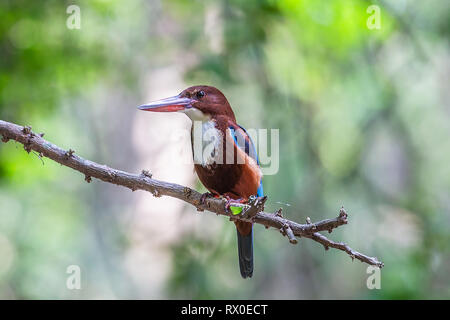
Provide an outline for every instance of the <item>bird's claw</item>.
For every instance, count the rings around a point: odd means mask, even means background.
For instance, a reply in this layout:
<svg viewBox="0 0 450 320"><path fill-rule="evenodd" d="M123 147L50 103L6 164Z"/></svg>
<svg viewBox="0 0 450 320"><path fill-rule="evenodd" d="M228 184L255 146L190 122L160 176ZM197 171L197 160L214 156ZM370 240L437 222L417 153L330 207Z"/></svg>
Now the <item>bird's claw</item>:
<svg viewBox="0 0 450 320"><path fill-rule="evenodd" d="M215 194L208 192L201 194L200 203L200 205L204 205L206 203L206 199L209 197L218 197Z"/></svg>

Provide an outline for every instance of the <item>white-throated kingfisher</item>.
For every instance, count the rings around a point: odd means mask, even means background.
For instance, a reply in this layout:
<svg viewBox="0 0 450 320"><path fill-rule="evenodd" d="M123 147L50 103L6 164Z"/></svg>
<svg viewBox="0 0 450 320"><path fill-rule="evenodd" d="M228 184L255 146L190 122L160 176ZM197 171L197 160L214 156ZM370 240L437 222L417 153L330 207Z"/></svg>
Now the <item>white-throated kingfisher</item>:
<svg viewBox="0 0 450 320"><path fill-rule="evenodd" d="M216 196L222 196L229 199L228 205L232 202L246 202L250 196L263 196L262 181L262 176L255 148L251 139L244 128L238 125L233 111L226 98L221 91L214 87L208 86L194 86L186 89L176 96L156 101L140 106L140 110L159 112L183 112L194 122L191 129L191 143L195 170L200 180L210 193ZM240 272L243 278L252 277L253 273L253 224L241 221L235 221L237 230L239 261ZM201 140L201 145L195 144L198 136Z"/></svg>

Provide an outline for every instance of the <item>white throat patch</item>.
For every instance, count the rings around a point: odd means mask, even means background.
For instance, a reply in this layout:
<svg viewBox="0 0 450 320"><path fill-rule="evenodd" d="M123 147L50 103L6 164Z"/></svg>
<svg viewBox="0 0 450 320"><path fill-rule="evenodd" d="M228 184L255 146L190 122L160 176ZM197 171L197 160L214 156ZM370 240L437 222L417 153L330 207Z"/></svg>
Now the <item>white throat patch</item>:
<svg viewBox="0 0 450 320"><path fill-rule="evenodd" d="M198 109L194 107L180 111L186 114L193 122L196 121L207 121L211 120L209 116L205 115L203 112Z"/></svg>

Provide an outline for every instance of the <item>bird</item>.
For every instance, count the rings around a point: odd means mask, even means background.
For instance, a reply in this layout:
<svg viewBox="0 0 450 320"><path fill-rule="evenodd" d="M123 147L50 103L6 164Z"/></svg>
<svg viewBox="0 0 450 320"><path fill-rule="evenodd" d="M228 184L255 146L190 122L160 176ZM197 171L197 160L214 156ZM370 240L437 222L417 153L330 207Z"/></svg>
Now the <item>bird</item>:
<svg viewBox="0 0 450 320"><path fill-rule="evenodd" d="M137 108L141 110L155 112L182 112L192 120L191 133L191 144L194 167L199 179L209 192L202 195L202 202L209 196L227 198L226 207L229 210L233 203L246 203L250 197L263 197L262 172L254 143L245 129L237 123L235 115L225 95L218 89L212 86L198 85L185 89L178 95L144 104ZM253 223L235 220L238 247L239 267L242 278L252 278L254 266L253 247Z"/></svg>

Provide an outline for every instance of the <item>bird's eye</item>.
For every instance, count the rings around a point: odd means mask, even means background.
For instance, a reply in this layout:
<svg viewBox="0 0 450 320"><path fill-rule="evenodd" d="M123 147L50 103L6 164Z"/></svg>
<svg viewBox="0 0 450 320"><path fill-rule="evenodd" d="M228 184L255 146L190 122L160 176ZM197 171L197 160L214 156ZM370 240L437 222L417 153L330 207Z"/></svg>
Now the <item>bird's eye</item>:
<svg viewBox="0 0 450 320"><path fill-rule="evenodd" d="M203 91L198 91L196 94L199 99L205 96L205 92Z"/></svg>

